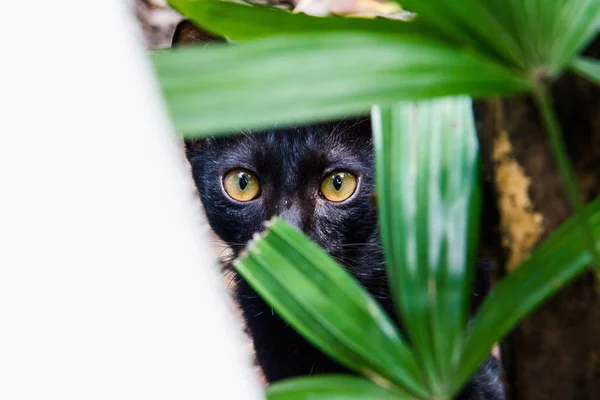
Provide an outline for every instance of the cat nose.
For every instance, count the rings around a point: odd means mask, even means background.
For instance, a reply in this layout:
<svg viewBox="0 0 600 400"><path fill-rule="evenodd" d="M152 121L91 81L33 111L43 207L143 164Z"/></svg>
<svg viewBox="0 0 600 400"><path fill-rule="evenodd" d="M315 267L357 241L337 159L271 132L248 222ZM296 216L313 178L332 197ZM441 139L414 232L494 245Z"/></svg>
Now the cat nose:
<svg viewBox="0 0 600 400"><path fill-rule="evenodd" d="M292 226L302 231L303 230L301 212L297 207L291 206L293 207L285 208L281 213L280 211L279 217Z"/></svg>

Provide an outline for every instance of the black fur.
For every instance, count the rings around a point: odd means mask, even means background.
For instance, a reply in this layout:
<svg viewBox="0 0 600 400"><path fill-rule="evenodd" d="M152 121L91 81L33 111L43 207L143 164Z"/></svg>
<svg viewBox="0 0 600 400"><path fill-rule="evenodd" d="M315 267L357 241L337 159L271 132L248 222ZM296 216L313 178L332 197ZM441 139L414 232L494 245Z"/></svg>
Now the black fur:
<svg viewBox="0 0 600 400"><path fill-rule="evenodd" d="M273 131L187 142L187 154L192 166L193 175L211 227L221 239L230 245L235 256L242 250L255 232L263 230L265 222L276 214L298 228L325 249L352 273L382 305L397 323L387 283L376 217L376 209L371 197L374 192L374 165L370 121L366 118L333 122ZM268 306L243 280L239 279L235 294L241 308L255 346L258 361L269 382L295 376L349 371L316 349L299 335ZM232 169L242 167L254 172L261 182L261 195L256 199L245 204L231 200L223 190L222 176ZM460 395L460 399L504 399L496 361L491 357ZM358 178L358 186L354 195L342 203L330 203L319 194L321 180L329 173L339 169L350 171ZM483 268L478 268L475 286L475 304L487 290L487 277Z"/></svg>

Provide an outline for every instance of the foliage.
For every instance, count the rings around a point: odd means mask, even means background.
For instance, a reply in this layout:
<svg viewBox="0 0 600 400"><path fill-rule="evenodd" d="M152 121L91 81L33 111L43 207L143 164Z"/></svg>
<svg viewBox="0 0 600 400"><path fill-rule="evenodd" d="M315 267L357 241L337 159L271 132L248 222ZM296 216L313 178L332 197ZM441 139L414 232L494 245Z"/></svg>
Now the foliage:
<svg viewBox="0 0 600 400"><path fill-rule="evenodd" d="M600 200L583 208L546 88L568 68L594 81L600 81L599 62L578 57L587 44L597 35L600 7L597 0L404 0L401 4L418 15L413 22L335 17L319 18L256 6L212 0L171 0L172 5L206 29L237 42L232 46L189 47L154 55L155 67L177 129L187 136L204 136L270 125L314 121L368 111L374 104L372 115L376 147L378 197L381 234L394 298L406 329L407 338L402 337L376 303L341 266L301 234L277 219L235 264L239 272L289 323L324 351L372 380L346 377L306 377L273 385L268 392L270 399L331 398L449 398L456 393L490 351L491 345L510 331L525 315L597 260L597 239L600 228ZM526 261L494 288L473 321L467 324L479 215L478 153L469 98L513 94L534 94L577 213L554 233Z"/></svg>

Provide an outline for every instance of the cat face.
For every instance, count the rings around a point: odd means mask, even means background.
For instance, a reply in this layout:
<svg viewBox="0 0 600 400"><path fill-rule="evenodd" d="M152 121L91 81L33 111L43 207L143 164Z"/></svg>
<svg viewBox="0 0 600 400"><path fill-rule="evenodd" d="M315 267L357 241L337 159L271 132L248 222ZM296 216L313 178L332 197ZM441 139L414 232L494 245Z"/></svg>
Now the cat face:
<svg viewBox="0 0 600 400"><path fill-rule="evenodd" d="M236 254L243 249L254 233L263 230L266 221L277 215L304 233L344 264L351 262L361 244L365 244L376 228L375 208L371 200L374 189L374 169L370 121L366 119L353 119L287 129L200 140L187 143L187 153L192 167L193 175L211 227L220 238L230 245Z"/></svg>

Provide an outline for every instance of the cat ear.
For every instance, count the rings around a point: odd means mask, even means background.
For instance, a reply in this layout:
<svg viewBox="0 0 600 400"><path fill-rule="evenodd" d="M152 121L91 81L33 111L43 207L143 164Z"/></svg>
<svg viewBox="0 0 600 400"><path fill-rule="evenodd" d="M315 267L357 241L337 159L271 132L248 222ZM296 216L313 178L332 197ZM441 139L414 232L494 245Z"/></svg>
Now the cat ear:
<svg viewBox="0 0 600 400"><path fill-rule="evenodd" d="M190 20L183 20L176 26L172 41L172 48L180 45L204 43L227 42L224 38L214 35L193 24Z"/></svg>

